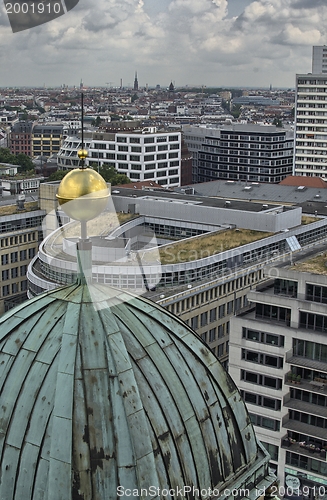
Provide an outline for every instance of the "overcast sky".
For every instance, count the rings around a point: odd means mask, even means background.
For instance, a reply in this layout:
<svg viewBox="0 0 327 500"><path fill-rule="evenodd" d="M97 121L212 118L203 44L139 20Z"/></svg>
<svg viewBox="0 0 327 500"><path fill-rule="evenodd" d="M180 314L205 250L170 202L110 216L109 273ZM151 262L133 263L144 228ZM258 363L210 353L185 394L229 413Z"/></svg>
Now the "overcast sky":
<svg viewBox="0 0 327 500"><path fill-rule="evenodd" d="M186 85L227 86L295 87L295 73L307 73L311 71L312 45L327 45L327 0L89 0L80 0L79 4L66 15L36 28L13 34L2 3L0 7L0 86L57 86L63 84L78 85L81 78L86 86L105 86L109 81L111 86L118 86L122 77L124 85L132 84L137 69L140 87L146 84L168 86L171 80L178 86Z"/></svg>

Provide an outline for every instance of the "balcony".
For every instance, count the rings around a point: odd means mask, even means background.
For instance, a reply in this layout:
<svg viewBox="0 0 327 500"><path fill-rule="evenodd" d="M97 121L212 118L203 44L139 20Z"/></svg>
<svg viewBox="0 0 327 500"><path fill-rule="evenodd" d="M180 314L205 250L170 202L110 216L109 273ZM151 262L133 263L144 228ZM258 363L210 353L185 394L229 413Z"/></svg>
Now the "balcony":
<svg viewBox="0 0 327 500"><path fill-rule="evenodd" d="M310 403L295 399L291 399L286 403L284 403L284 407L288 408L305 413L306 413L318 416L325 418L327 418L327 407L322 406L315 404Z"/></svg>
<svg viewBox="0 0 327 500"><path fill-rule="evenodd" d="M299 367L313 370L317 372L327 373L327 362L319 361L311 359L306 357L298 356L293 354L293 349L292 349L286 353L286 362L292 365L293 366L297 366ZM327 383L327 378L326 381Z"/></svg>
<svg viewBox="0 0 327 500"><path fill-rule="evenodd" d="M286 429L300 434L304 434L308 436L308 437L317 438L322 440L326 440L326 429L307 424L299 421L289 419L288 417L283 419L282 426Z"/></svg>
<svg viewBox="0 0 327 500"><path fill-rule="evenodd" d="M297 453L297 454L313 458L322 461L326 461L326 450L318 447L312 444L304 444L304 442L298 443L291 439L290 440L287 434L281 441L281 447L293 453Z"/></svg>

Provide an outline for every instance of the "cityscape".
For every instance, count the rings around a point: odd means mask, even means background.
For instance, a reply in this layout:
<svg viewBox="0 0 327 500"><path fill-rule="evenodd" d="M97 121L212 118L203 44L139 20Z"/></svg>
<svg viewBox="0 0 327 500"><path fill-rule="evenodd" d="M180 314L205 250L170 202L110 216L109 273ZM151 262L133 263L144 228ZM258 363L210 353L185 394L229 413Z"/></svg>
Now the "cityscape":
<svg viewBox="0 0 327 500"><path fill-rule="evenodd" d="M67 44L73 39L69 22L74 18L80 65L67 70L68 57L55 77L51 67L41 81L34 59L28 69L20 54L12 76L0 75L0 499L85 500L149 499L225 500L327 500L327 48L324 27L317 36L318 11L325 20L327 8L318 1L266 0L214 0L210 8L199 1L165 0L160 7L146 0L119 6L113 5L111 15L102 1L90 20L90 8L74 0L74 5L60 13L62 26L57 19L12 35L18 46L28 40L32 48L34 34ZM96 70L89 56L108 22L114 38L99 48L100 60L104 49L112 48L113 71ZM226 73L215 80L209 68L213 50L219 54L217 66ZM38 47L35 54L46 60L48 47ZM126 52L133 23L135 46ZM251 50L261 37L265 41L254 56ZM245 33L256 25L258 31L245 40ZM153 73L144 61L153 56ZM191 23L187 33L183 33L185 18ZM277 55L268 57L268 47L274 47ZM245 72L241 83L234 68ZM115 55L120 39L122 59ZM139 39L153 42L147 50ZM298 40L307 36L305 50ZM240 60L249 50L249 61ZM18 50L13 42L9 55Z"/></svg>

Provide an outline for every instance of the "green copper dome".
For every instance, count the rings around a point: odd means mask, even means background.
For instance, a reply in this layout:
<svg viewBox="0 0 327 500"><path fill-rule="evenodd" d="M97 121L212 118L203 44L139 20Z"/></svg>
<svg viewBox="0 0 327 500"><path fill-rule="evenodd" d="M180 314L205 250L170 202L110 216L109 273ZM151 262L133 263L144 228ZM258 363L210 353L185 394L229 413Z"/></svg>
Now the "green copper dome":
<svg viewBox="0 0 327 500"><path fill-rule="evenodd" d="M154 486L161 489L187 486L206 489L216 487L257 485L267 477L268 457L257 442L243 402L235 386L216 358L198 337L183 322L152 302L99 285L77 284L33 298L0 318L0 498L6 500L117 500L117 491L141 490ZM144 494L132 498L163 498L162 494L148 496ZM175 498L194 498L188 494Z"/></svg>

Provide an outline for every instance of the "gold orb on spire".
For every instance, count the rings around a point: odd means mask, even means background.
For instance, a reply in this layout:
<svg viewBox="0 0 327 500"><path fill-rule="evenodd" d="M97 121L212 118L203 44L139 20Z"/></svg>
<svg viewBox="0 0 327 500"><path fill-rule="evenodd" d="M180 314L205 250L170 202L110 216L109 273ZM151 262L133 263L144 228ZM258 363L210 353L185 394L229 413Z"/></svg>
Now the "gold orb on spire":
<svg viewBox="0 0 327 500"><path fill-rule="evenodd" d="M88 155L88 151L85 149L84 148L80 149L77 153L77 157L78 155L79 159L84 160L86 159Z"/></svg>
<svg viewBox="0 0 327 500"><path fill-rule="evenodd" d="M83 221L87 221L96 217L103 211L107 204L109 196L109 190L105 181L101 175L91 168L78 168L70 171L62 180L59 186L58 191L56 196L61 207L66 214L74 220Z"/></svg>

